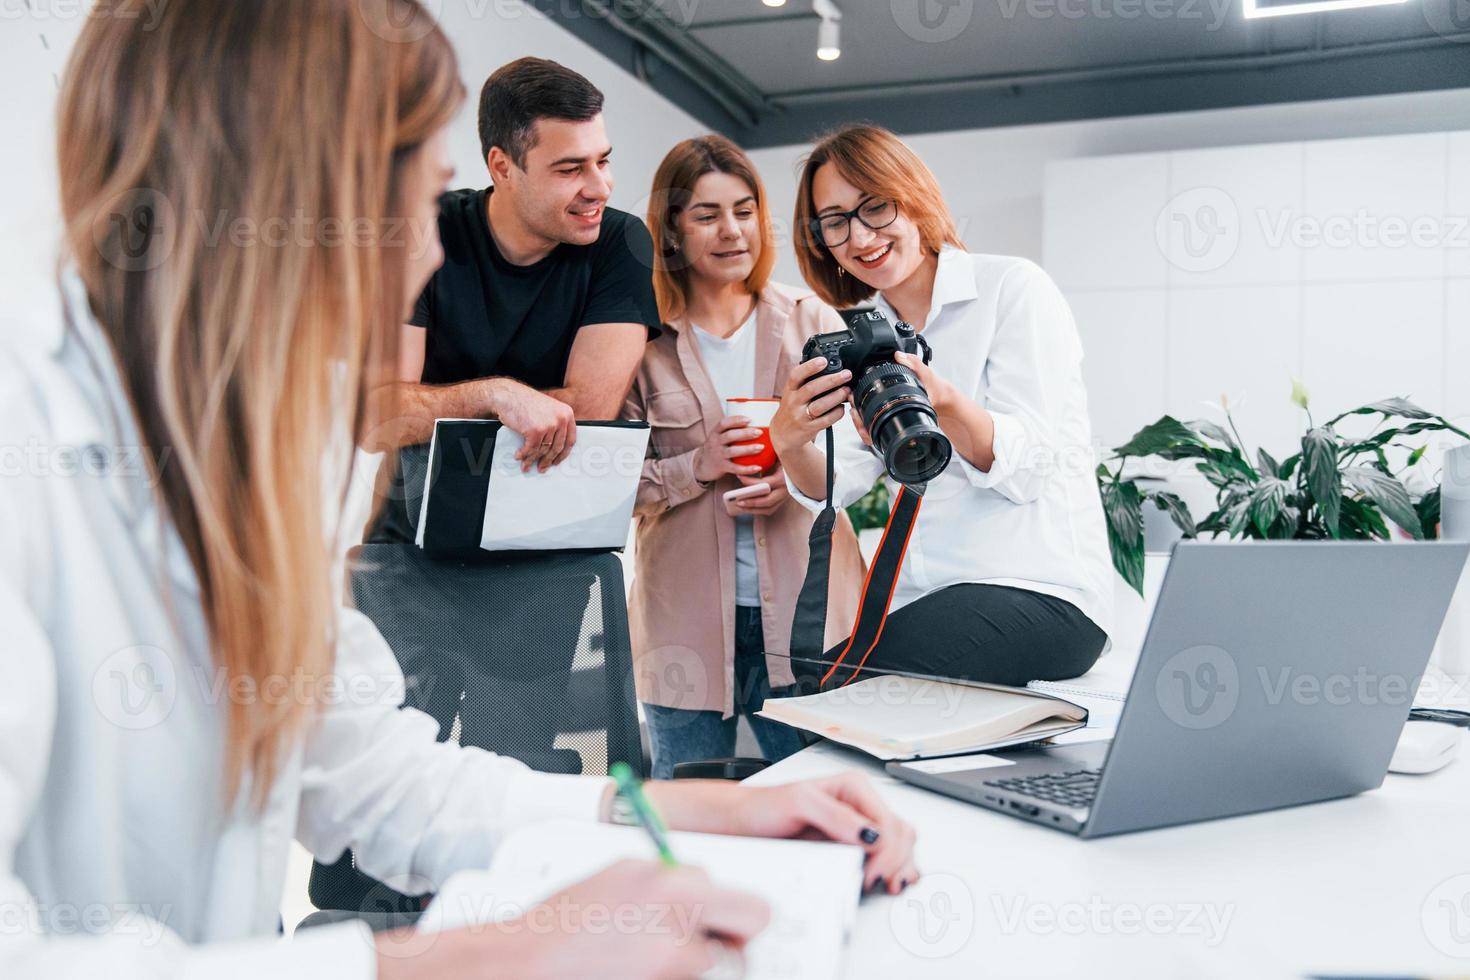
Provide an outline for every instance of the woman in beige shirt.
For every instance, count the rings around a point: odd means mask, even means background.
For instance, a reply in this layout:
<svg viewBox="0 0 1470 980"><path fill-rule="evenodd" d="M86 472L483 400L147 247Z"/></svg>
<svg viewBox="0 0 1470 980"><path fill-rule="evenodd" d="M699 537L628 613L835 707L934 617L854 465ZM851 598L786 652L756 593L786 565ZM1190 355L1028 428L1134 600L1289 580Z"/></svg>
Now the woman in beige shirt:
<svg viewBox="0 0 1470 980"><path fill-rule="evenodd" d="M623 415L648 421L653 430L637 501L636 572L629 598L638 697L646 704L655 777L669 778L676 763L729 756L734 750L736 716L747 715L764 756L775 761L803 744L795 731L754 716L767 696L793 693L788 643L796 601L804 576L812 515L790 498L779 466L765 473L745 459L759 447L734 445L760 434L744 416L726 416L725 399L779 395L807 337L843 327L839 316L813 296L768 282L775 251L763 185L750 160L726 138L713 135L682 141L667 155L655 176L647 222L655 243L655 284L661 316L670 328L649 345ZM841 515L834 537L829 592L829 643L843 636L855 613L864 569L851 524ZM770 491L727 503L726 492L762 482Z"/></svg>

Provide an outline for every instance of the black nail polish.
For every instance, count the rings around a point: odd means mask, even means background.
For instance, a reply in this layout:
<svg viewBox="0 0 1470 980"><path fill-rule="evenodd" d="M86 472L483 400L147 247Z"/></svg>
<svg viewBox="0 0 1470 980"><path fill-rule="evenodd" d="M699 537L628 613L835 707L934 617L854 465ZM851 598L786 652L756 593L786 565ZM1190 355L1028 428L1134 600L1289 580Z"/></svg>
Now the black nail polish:
<svg viewBox="0 0 1470 980"><path fill-rule="evenodd" d="M875 829L871 827L866 827L860 833L860 839L864 844L871 845L877 842L880 836L879 832Z"/></svg>
<svg viewBox="0 0 1470 980"><path fill-rule="evenodd" d="M874 880L870 890L873 891L882 891L885 887L885 878L881 876Z"/></svg>

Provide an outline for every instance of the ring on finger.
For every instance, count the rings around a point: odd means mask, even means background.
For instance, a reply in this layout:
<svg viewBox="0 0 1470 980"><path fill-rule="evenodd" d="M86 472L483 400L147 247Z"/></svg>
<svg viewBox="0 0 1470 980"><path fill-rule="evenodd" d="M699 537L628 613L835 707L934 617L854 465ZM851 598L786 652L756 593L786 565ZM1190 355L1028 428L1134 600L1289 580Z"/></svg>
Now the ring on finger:
<svg viewBox="0 0 1470 980"><path fill-rule="evenodd" d="M804 407L804 412L809 421L815 421L815 418L812 414L810 401Z"/></svg>

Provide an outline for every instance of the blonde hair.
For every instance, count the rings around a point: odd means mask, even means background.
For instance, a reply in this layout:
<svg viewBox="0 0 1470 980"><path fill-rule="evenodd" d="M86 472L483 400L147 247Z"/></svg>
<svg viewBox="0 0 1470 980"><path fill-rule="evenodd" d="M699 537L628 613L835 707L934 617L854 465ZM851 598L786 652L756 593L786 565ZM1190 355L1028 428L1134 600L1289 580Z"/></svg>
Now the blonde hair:
<svg viewBox="0 0 1470 980"><path fill-rule="evenodd" d="M765 189L753 161L730 140L720 135L712 134L681 141L670 150L661 163L654 177L646 220L654 243L654 287L661 318L666 321L677 319L687 307L689 287L688 264L680 259L679 238L675 225L680 215L691 203L694 188L700 177L713 172L729 174L745 182L755 198L760 239L760 253L744 284L751 294L757 294L766 286L776 259L776 251Z"/></svg>
<svg viewBox="0 0 1470 980"><path fill-rule="evenodd" d="M829 162L846 181L870 196L895 201L900 211L917 226L922 246L936 255L944 244L964 248L936 178L914 151L888 129L869 125L848 125L822 136L806 159L799 180L795 212L796 255L804 279L825 302L836 307L850 307L870 299L875 291L856 277L844 273L826 245L817 238L811 226L816 210L812 195L815 172Z"/></svg>
<svg viewBox="0 0 1470 980"><path fill-rule="evenodd" d="M143 0L119 0L87 21L70 59L60 97L58 164L68 250L114 358L149 456L157 462L158 493L197 573L214 659L233 685L243 680L257 693L286 679L325 684L333 671L337 596L333 594L325 493L345 495L350 472L334 487L322 467L344 414L356 431L362 427L364 378L393 362L406 293L407 243L399 236L403 179L418 147L449 121L464 95L451 45L416 0L256 0L227 3L179 2L145 12ZM320 698L261 698L230 698L223 790L232 801L248 776L257 806L264 803L285 751L315 718Z"/></svg>

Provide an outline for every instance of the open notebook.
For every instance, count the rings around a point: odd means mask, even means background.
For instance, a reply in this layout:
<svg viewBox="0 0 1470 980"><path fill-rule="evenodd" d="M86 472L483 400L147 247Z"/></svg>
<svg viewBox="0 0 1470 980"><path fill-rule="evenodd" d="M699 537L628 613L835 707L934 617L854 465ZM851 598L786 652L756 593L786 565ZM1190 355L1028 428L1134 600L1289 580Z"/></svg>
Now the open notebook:
<svg viewBox="0 0 1470 980"><path fill-rule="evenodd" d="M1040 692L1004 686L889 675L882 675L813 695L765 700L760 715L856 748L884 760L919 758L985 751L1035 741L1084 727L1088 712L1080 706Z"/></svg>
<svg viewBox="0 0 1470 980"><path fill-rule="evenodd" d="M844 947L854 919L861 890L863 851L855 846L822 842L775 840L675 832L669 834L670 847L681 862L702 867L717 884L759 895L771 905L771 923L746 949L746 977L778 980L835 980L841 975ZM438 931L514 918L538 902L626 857L656 859L654 848L642 828L557 821L550 821L513 832L500 843L489 871L463 871L450 878L417 924L420 931Z"/></svg>

